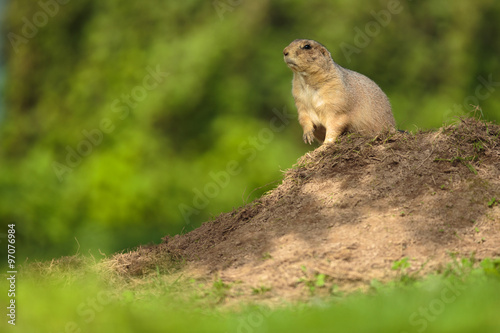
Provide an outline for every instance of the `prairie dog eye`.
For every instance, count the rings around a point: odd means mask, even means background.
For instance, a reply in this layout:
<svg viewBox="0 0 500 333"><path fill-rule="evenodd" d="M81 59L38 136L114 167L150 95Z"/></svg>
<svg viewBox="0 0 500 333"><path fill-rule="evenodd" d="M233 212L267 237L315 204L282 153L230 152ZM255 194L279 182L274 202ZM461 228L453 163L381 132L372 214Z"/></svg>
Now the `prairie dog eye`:
<svg viewBox="0 0 500 333"><path fill-rule="evenodd" d="M305 49L311 49L311 45L309 44L304 45L302 48Z"/></svg>

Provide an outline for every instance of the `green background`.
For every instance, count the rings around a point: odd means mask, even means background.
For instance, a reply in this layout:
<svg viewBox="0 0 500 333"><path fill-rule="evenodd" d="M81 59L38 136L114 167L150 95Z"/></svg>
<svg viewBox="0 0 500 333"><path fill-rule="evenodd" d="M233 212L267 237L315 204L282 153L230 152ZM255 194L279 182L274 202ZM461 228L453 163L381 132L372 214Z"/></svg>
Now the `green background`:
<svg viewBox="0 0 500 333"><path fill-rule="evenodd" d="M379 84L390 98L399 128L409 130L437 128L480 105L476 113L488 120L500 120L500 65L498 59L500 52L500 2L493 0L465 1L365 1L357 0L317 1L171 1L64 0L20 1L7 1L2 20L2 95L0 117L0 220L4 225L0 237L4 237L9 223L16 223L19 254L32 258L45 258L89 251L110 253L150 242L159 242L164 235L189 231L214 216L250 201L276 185L285 169L291 167L298 157L313 148L303 143L291 92L292 73L283 62L281 50L296 38L312 38L328 47L337 63L367 75Z"/></svg>

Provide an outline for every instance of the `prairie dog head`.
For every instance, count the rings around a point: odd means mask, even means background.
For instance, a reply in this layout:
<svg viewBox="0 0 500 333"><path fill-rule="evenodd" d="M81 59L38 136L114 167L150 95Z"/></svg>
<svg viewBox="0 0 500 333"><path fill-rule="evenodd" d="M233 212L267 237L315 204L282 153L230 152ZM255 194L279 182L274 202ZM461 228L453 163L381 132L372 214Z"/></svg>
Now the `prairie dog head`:
<svg viewBox="0 0 500 333"><path fill-rule="evenodd" d="M333 63L333 61L330 52L321 44L313 40L303 39L296 39L285 48L283 52L285 62L290 69L295 72L303 72L308 74L312 74L319 71L328 69Z"/></svg>

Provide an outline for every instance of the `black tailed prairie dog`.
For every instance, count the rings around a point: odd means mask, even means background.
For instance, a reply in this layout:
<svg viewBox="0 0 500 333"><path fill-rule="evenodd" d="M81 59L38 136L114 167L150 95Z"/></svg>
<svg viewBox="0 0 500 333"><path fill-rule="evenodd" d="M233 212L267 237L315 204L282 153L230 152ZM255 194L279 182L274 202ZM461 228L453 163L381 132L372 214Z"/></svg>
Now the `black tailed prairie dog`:
<svg viewBox="0 0 500 333"><path fill-rule="evenodd" d="M283 50L284 60L294 74L292 92L298 112L298 119L303 129L303 138L305 142L311 144L315 138L321 143L333 143L339 135L346 131L360 133L364 135L374 135L382 130L395 128L395 123L388 98L378 85L366 76L342 67L334 62L329 51L321 44L313 40L297 39Z"/></svg>

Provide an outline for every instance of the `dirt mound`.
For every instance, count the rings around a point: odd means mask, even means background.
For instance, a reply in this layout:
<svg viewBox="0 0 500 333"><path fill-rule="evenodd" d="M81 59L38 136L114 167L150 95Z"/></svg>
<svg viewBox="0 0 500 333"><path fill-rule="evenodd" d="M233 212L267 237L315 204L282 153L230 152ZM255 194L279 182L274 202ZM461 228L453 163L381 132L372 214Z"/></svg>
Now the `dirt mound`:
<svg viewBox="0 0 500 333"><path fill-rule="evenodd" d="M182 271L190 276L221 279L226 283L235 282L234 294L244 295L261 294L274 299L289 299L309 295L314 286L321 287L314 292L330 292L335 284L341 290L367 286L373 278L383 281L394 278L398 273L391 269L394 262L408 256L411 266L408 271L420 274L439 269L450 260L450 253L468 257L473 253L479 258L500 256L500 150L500 126L471 119L462 119L458 124L442 128L437 131L413 134L401 133L384 133L374 139L350 135L342 136L335 145L321 147L303 156L294 167L286 172L282 184L259 199L235 211L223 214L188 234L165 238L165 243L156 247L120 255L116 258L126 263L122 272L138 273L153 265L159 253L186 260Z"/></svg>

